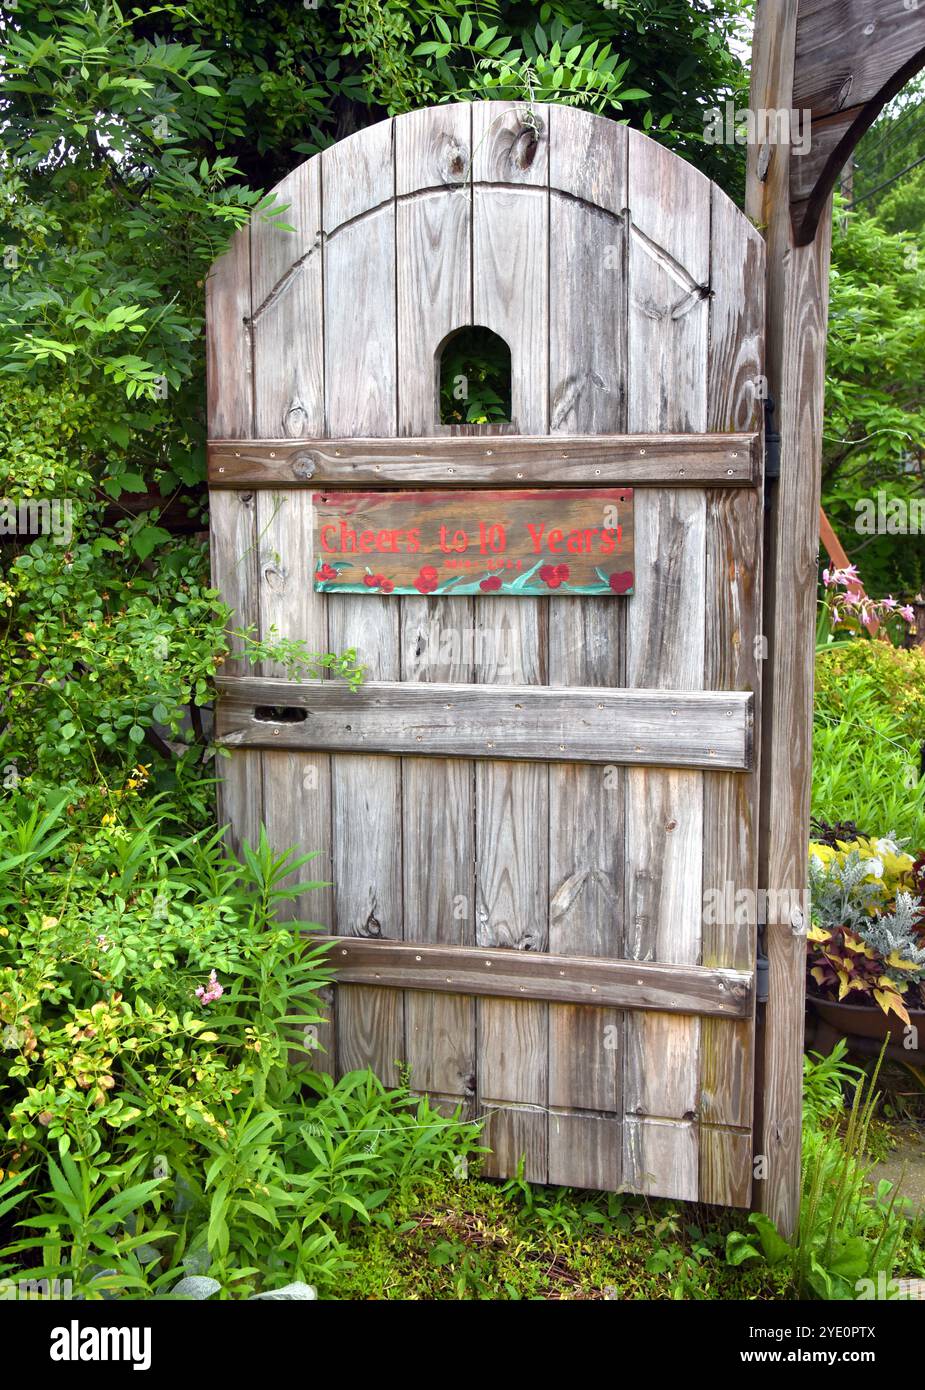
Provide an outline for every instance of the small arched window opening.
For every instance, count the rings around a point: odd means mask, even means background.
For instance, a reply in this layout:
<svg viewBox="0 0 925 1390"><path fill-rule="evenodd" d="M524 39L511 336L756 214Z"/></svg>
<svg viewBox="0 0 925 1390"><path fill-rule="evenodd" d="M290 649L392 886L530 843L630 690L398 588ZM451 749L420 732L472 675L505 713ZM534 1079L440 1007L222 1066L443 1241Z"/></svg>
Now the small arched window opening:
<svg viewBox="0 0 925 1390"><path fill-rule="evenodd" d="M437 351L439 422L444 425L491 424L511 422L511 358L510 349L504 339L486 327L477 325L460 328L449 335Z"/></svg>

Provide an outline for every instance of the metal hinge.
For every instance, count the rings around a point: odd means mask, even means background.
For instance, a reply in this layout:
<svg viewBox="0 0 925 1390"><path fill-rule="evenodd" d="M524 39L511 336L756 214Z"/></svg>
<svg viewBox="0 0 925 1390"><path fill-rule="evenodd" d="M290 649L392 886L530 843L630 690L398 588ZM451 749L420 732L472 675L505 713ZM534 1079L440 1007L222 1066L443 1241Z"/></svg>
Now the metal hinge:
<svg viewBox="0 0 925 1390"><path fill-rule="evenodd" d="M774 415L775 411L775 401L769 396L764 399L765 425L765 470L764 474L766 489L768 483L776 481L780 476L780 456L781 436L775 425Z"/></svg>

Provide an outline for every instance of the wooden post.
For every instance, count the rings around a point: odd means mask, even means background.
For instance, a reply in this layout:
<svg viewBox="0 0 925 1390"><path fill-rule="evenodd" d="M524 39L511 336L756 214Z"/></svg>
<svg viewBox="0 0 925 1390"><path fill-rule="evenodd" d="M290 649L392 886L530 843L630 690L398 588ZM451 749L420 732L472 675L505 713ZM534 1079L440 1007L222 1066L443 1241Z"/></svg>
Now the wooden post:
<svg viewBox="0 0 925 1390"><path fill-rule="evenodd" d="M749 148L747 212L767 236L768 311L766 372L781 437L780 479L772 485L766 522L765 635L768 643L763 702L760 873L770 904L785 905L766 926L765 947L769 962L769 999L759 1023L755 1205L771 1217L785 1237L795 1232L799 1211L806 924L799 906L806 886L811 780L813 675L828 270L832 207L822 216L815 239L805 246L795 246L790 213L790 146L782 143ZM751 96L752 110L789 109L792 103L798 0L759 0L754 39Z"/></svg>
<svg viewBox="0 0 925 1390"><path fill-rule="evenodd" d="M757 0L750 104L758 131L780 130L761 113L787 111L810 118L810 140L797 155L789 144L766 141L749 149L746 210L767 237L767 375L781 436L780 478L771 488L766 519L765 632L769 661L763 685L761 824L758 861L769 904L790 904L767 924L770 996L760 1024L759 1079L756 1095L756 1156L764 1156L765 1168L756 1168L755 1203L788 1235L797 1227L799 1200L805 925L798 902L805 886L810 797L815 610L829 256L831 241L831 192L855 145L886 103L925 63L925 7L909 0Z"/></svg>

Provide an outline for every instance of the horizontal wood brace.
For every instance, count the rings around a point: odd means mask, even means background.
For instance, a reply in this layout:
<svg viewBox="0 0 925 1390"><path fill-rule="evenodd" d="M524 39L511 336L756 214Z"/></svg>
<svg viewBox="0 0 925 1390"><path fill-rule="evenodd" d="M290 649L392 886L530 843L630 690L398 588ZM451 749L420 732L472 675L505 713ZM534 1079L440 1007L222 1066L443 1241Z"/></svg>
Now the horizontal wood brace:
<svg viewBox="0 0 925 1390"><path fill-rule="evenodd" d="M751 1015L753 975L749 972L682 965L547 954L509 949L427 945L368 938L324 937L312 939L332 942L330 961L336 969L335 983L356 983L472 995L489 996L742 1019Z"/></svg>
<svg viewBox="0 0 925 1390"><path fill-rule="evenodd" d="M486 435L359 439L211 440L208 445L208 479L211 487L270 488L329 485L380 485L493 487L503 484L543 487L613 484L619 486L756 486L761 476L762 443L758 433L563 436Z"/></svg>
<svg viewBox="0 0 925 1390"><path fill-rule="evenodd" d="M743 770L751 766L753 698L750 692L687 691L394 682L367 682L356 691L333 681L299 683L267 677L226 677L217 679L216 737L222 746L430 756Z"/></svg>

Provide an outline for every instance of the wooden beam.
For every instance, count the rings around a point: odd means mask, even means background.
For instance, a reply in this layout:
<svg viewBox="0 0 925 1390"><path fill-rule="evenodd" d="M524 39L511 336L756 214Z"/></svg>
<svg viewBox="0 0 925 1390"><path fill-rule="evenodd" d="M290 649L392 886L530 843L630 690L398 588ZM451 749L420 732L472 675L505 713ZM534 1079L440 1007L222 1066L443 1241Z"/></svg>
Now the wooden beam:
<svg viewBox="0 0 925 1390"><path fill-rule="evenodd" d="M825 213L815 242L797 246L790 218L790 147L781 143L766 151L749 148L747 210L754 221L765 227L768 246L768 321L766 371L781 435L780 478L770 489L766 523L764 629L768 653L762 695L760 881L777 902L799 903L806 886L812 761L812 722L823 401L831 214ZM795 1232L799 1213L806 924L796 906L786 921L767 923L764 946L769 960L769 1000L758 1012L759 1039L755 1137L756 1169L753 1200L787 1238ZM792 107L798 0L759 0L755 31L750 102L753 110Z"/></svg>
<svg viewBox="0 0 925 1390"><path fill-rule="evenodd" d="M208 446L209 487L253 488L334 485L378 485L494 487L507 483L529 486L622 485L755 486L760 478L761 440L756 433L571 436L449 436L391 439L211 440Z"/></svg>
<svg viewBox="0 0 925 1390"><path fill-rule="evenodd" d="M232 748L320 749L358 753L564 762L569 761L705 768L745 769L750 765L753 696L748 692L638 690L431 683L368 682L357 691L333 682L299 684L273 678L220 678L215 732L221 745Z"/></svg>
<svg viewBox="0 0 925 1390"><path fill-rule="evenodd" d="M685 1014L737 1018L750 1017L753 995L753 975L745 971L595 958L504 949L423 945L368 938L312 937L314 941L331 942L330 963L337 968L336 981L482 996L492 996Z"/></svg>
<svg viewBox="0 0 925 1390"><path fill-rule="evenodd" d="M810 144L807 151L790 159L789 197L795 244L802 246L812 243L825 207L842 170L859 141L888 101L925 65L925 4L911 4L906 0L800 0L796 29L791 107L810 113Z"/></svg>

